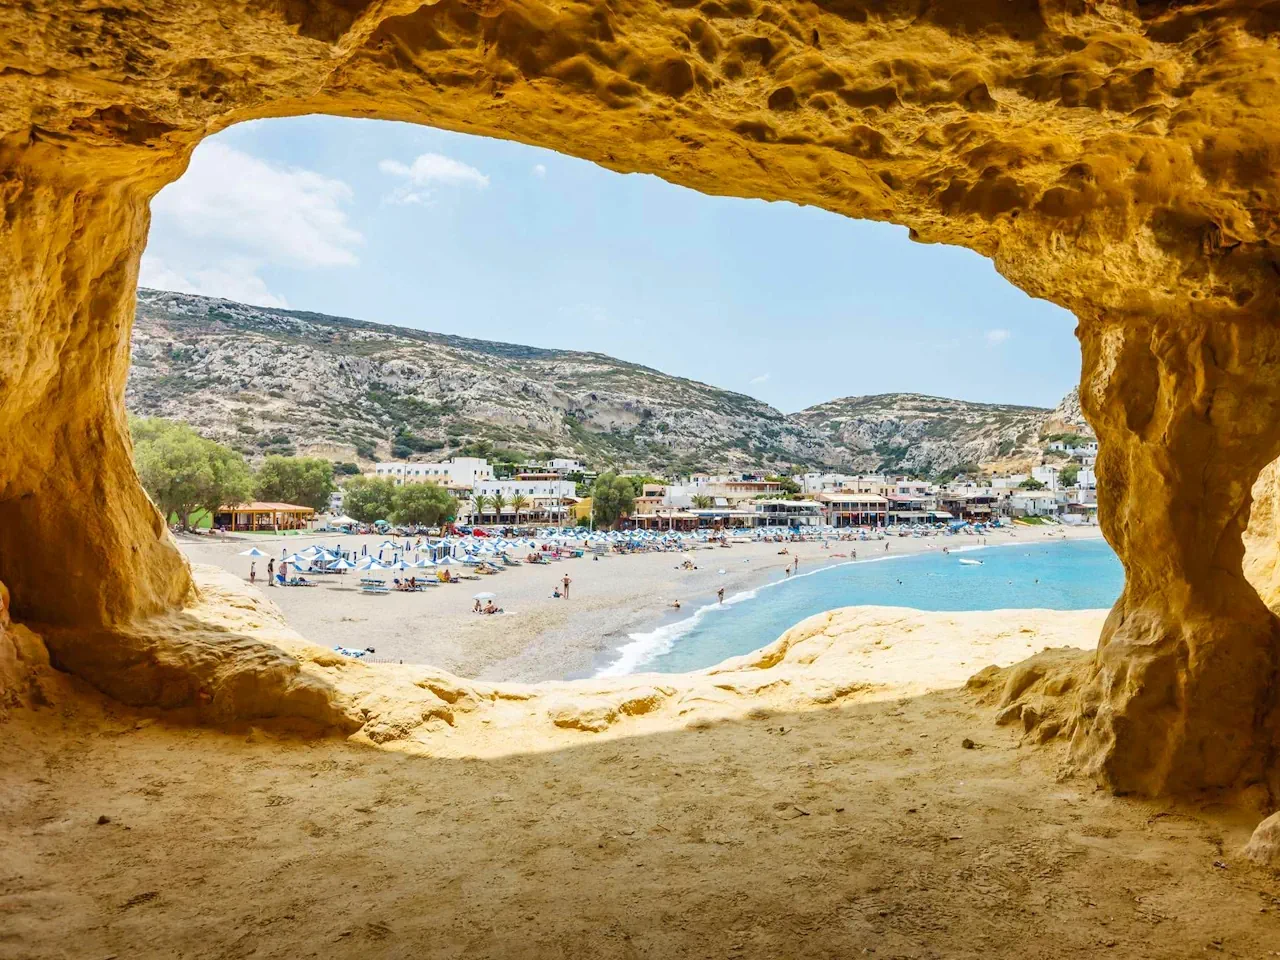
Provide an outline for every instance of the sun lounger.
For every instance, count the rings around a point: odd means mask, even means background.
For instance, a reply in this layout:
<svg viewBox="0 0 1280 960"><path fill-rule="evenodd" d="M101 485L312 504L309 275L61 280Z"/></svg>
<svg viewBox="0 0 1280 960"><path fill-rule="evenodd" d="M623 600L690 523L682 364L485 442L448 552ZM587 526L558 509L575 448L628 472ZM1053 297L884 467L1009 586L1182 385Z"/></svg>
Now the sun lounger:
<svg viewBox="0 0 1280 960"><path fill-rule="evenodd" d="M362 593L371 594L387 594L391 591L387 586L371 584L366 583L361 585L360 589Z"/></svg>

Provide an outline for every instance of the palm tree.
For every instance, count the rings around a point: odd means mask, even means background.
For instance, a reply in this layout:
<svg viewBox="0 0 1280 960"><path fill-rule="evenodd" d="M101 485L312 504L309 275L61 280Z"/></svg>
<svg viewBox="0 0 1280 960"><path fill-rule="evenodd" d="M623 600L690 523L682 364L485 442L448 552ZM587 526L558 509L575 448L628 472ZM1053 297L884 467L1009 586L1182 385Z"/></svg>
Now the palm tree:
<svg viewBox="0 0 1280 960"><path fill-rule="evenodd" d="M472 510L474 517L482 519L486 509L489 504L489 498L482 494L475 494L471 499ZM472 522L478 522L474 518Z"/></svg>
<svg viewBox="0 0 1280 960"><path fill-rule="evenodd" d="M694 508L699 509L707 509L713 506L714 502L712 497L707 495L698 494L691 497L691 503Z"/></svg>
<svg viewBox="0 0 1280 960"><path fill-rule="evenodd" d="M489 498L490 504L493 508L496 515L497 521L500 525L501 521L501 516L503 509L506 505L506 500L503 494L496 493Z"/></svg>
<svg viewBox="0 0 1280 960"><path fill-rule="evenodd" d="M517 525L519 524L521 512L527 509L530 505L530 501L523 494L518 494L512 497L510 506L514 509L516 518Z"/></svg>

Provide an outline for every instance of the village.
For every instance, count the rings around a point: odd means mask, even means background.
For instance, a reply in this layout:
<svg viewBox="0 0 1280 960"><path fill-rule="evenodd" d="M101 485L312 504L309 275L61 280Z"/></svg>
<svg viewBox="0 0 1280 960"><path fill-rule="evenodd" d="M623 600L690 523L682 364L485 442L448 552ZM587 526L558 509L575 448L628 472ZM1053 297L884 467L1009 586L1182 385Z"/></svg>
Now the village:
<svg viewBox="0 0 1280 960"><path fill-rule="evenodd" d="M638 479L633 504L615 525L622 530L677 531L772 528L897 528L989 522L1000 518L1078 524L1097 522L1096 439L1081 437L1073 441L1052 440L1045 451L1058 457L1019 473L960 475L941 482L885 473L851 474L815 471L779 476L762 470L656 478L639 470L618 470L616 475ZM508 476L499 477L497 467L484 458L458 456L442 462L397 461L378 463L365 475L393 482L397 487L422 483L436 484L457 498L459 524L511 526L533 525L568 526L592 524L591 488L598 475L579 459L561 458L518 464ZM252 528L264 518L252 511L274 507L276 526L349 525L357 522L345 515L345 493L341 485L330 495L327 518L300 506L247 504L228 511L221 520L228 529Z"/></svg>

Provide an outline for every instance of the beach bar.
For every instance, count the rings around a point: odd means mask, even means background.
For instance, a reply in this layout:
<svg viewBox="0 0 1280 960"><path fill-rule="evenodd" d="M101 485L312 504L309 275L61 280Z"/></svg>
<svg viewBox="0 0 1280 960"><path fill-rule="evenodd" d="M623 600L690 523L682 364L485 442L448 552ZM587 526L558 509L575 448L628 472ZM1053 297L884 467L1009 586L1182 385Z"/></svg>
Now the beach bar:
<svg viewBox="0 0 1280 960"><path fill-rule="evenodd" d="M264 531L308 529L315 518L315 510L311 507L282 503L256 501L238 505L220 507L214 518L214 525L230 531Z"/></svg>

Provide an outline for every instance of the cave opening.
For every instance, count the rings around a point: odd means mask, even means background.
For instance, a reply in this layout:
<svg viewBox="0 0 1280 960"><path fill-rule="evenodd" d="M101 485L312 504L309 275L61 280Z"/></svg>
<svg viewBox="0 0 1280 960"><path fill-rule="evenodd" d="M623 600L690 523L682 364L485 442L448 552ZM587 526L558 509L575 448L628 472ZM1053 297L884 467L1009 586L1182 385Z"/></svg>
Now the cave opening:
<svg viewBox="0 0 1280 960"><path fill-rule="evenodd" d="M407 121L537 144L618 170L653 173L699 191L810 204L850 217L898 223L920 240L964 246L990 259L1015 286L1073 312L1083 350L1081 404L1100 437L1100 519L1126 566L1127 582L1078 697L1072 730L1081 764L1115 789L1152 793L1276 785L1278 632L1275 618L1241 571L1254 483L1280 452L1280 346L1272 319L1279 285L1274 253L1275 189L1264 162L1277 138L1267 95L1279 69L1267 43L1269 23L1247 11L1146 6L1109 17L1070 5L1020 5L1016 17L891 8L815 9L813 31L765 4L749 18L717 6L638 11L577 2L556 10L457 1L393 13L381 4L260 7L207 31L186 22L130 19L122 36L111 10L85 12L73 23L22 17L11 28L23 42L0 137L6 301L0 433L7 439L0 494L0 576L12 590L17 615L49 626L85 677L155 671L127 638L188 600L193 586L160 518L136 482L123 420L130 323L151 198L181 174L200 140L242 121L311 113ZM87 69L82 18L111 41Z"/></svg>

